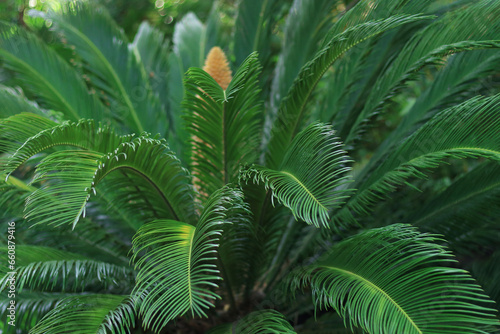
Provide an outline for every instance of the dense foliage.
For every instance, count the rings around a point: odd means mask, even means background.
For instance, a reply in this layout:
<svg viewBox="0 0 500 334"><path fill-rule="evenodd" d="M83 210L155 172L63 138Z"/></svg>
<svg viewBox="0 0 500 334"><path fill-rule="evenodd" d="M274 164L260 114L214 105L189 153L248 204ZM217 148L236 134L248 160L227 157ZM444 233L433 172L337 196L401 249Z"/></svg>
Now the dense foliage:
<svg viewBox="0 0 500 334"><path fill-rule="evenodd" d="M165 32L144 21L130 42L127 37L135 23L122 30L103 5L85 1L57 2L30 11L27 25L0 23L0 257L0 332L5 333L404 333L499 333L498 303L500 299L500 96L497 83L500 65L500 1L488 0L279 1L240 0L236 8L232 32L227 33L228 22L214 6L204 23L192 12L176 22L171 42L165 38ZM9 308L15 300L15 328Z"/></svg>

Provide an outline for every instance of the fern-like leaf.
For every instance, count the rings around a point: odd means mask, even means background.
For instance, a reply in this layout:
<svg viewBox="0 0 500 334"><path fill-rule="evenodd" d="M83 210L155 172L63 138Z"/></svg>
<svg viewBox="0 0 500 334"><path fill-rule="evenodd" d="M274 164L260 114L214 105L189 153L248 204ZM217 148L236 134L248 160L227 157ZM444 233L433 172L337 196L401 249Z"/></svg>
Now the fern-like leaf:
<svg viewBox="0 0 500 334"><path fill-rule="evenodd" d="M347 172L351 169L345 165L350 161L342 148L342 144L334 135L334 131L330 126L319 123L313 123L297 135L285 153L283 161L277 170L255 165L242 172L241 176L242 180L251 180L255 183L263 182L266 187L278 201L290 209L294 216L318 227L323 226L328 228L329 211L339 207L348 195L349 190L343 187L349 180Z"/></svg>
<svg viewBox="0 0 500 334"><path fill-rule="evenodd" d="M311 286L315 306L321 309L333 308L352 326L359 326L369 333L405 333L412 334L427 333L431 334L456 333L487 333L500 324L491 306L492 302L466 271L443 266L444 262L454 261L451 255L443 246L436 243L442 241L434 235L422 234L407 225L394 225L367 231L338 243L328 253L313 264L291 274L289 281L292 290Z"/></svg>

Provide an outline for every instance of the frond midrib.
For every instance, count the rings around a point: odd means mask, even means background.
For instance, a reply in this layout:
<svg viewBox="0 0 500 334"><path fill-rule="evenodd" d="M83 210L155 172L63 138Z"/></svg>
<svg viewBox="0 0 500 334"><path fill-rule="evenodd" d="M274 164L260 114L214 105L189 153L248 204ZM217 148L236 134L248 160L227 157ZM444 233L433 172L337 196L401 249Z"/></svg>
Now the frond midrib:
<svg viewBox="0 0 500 334"><path fill-rule="evenodd" d="M191 261L194 244L193 242L196 229L196 228L190 226L190 235L189 246L187 266L187 277L189 296L189 304L191 307L192 316L194 317L195 316L193 307L192 306L194 305L192 289L191 280L191 272L192 268L191 267L192 265Z"/></svg>
<svg viewBox="0 0 500 334"><path fill-rule="evenodd" d="M173 215L175 219L175 220L180 221L179 217L174 209L172 205L164 193L156 184L152 179L151 177L135 167L129 164L124 164L119 166L118 166L111 169L105 172L100 178L101 179L102 179L109 174L114 171L122 168L127 169L129 169L133 171L143 178L158 192L170 211Z"/></svg>
<svg viewBox="0 0 500 334"><path fill-rule="evenodd" d="M288 172L284 171L280 171L281 173L286 175L299 184L309 195L321 208L327 211L329 210L311 193L303 183L292 174Z"/></svg>
<svg viewBox="0 0 500 334"><path fill-rule="evenodd" d="M364 283L371 287L381 294L398 309L401 313L411 324L415 328L419 334L424 334L411 318L407 312L389 295L383 290L375 284L369 280L357 274L347 270L341 268L330 266L322 266L322 267L330 270L339 272L344 275L352 277L356 280Z"/></svg>

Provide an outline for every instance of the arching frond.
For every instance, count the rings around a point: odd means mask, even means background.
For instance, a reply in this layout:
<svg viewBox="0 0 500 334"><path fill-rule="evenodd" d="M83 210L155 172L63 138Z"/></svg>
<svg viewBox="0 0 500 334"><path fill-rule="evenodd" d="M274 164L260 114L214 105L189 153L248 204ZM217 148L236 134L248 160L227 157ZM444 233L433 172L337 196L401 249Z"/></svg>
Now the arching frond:
<svg viewBox="0 0 500 334"><path fill-rule="evenodd" d="M283 161L277 170L270 169L265 167L254 165L243 171L241 175L242 180L251 180L255 183L263 182L265 186L278 201L290 209L294 216L318 227L322 226L329 227L328 223L329 211L339 207L348 195L349 190L342 187L350 180L346 173L351 169L345 165L350 161L342 148L342 144L334 135L334 131L330 126L319 123L313 123L297 135L285 153Z"/></svg>
<svg viewBox="0 0 500 334"><path fill-rule="evenodd" d="M111 152L118 147L121 143L132 141L133 135L120 136L107 126L98 125L92 120L81 120L78 122L68 122L43 130L27 139L9 158L5 166L1 169L9 174L27 160L33 156L52 147L63 145L68 145L105 154ZM7 129L7 131L18 124L6 122L0 125L0 129ZM36 116L28 114L23 114L23 122Z"/></svg>
<svg viewBox="0 0 500 334"><path fill-rule="evenodd" d="M33 15L41 17L52 22L55 30L63 34L67 43L74 46L74 50L86 63L86 69L92 73L91 82L98 91L104 92L109 99L111 109L115 117L124 122L127 128L140 134L144 131L165 134L167 125L165 113L158 99L153 93L146 73L143 64L139 63L135 49L129 47L127 39L122 30L118 28L104 8L95 3L79 2L73 2L59 6L57 11L51 10L46 13L34 11Z"/></svg>
<svg viewBox="0 0 500 334"><path fill-rule="evenodd" d="M21 114L14 115L7 118L0 119L0 148L4 149L7 152L12 153L19 148L20 145L33 136L44 130L51 128L59 124L49 119L42 116L29 113L19 113Z"/></svg>
<svg viewBox="0 0 500 334"><path fill-rule="evenodd" d="M140 315L143 317L144 327L158 331L170 321L181 315L188 313L194 316L206 316L205 310L213 306L213 301L219 296L211 290L217 287L216 281L220 280L219 272L214 263L216 250L226 217L228 203L232 198L230 188L225 187L216 192L209 198L196 226L172 220L159 220L147 223L139 229L133 240L133 260L138 271L136 287L134 292ZM139 255L145 251L144 257Z"/></svg>
<svg viewBox="0 0 500 334"><path fill-rule="evenodd" d="M500 7L498 2L493 0L478 1L462 10L452 11L422 30L409 41L391 65L376 81L362 110L351 115L350 119L339 129L341 136L348 145L357 137L369 118L383 107L390 97L394 96L397 91L401 89L406 82L415 78L415 74L423 67L441 63L443 57L456 53L469 50L500 47L500 42L497 37L500 26L493 18L500 14Z"/></svg>
<svg viewBox="0 0 500 334"><path fill-rule="evenodd" d="M451 56L444 67L436 75L432 83L416 100L412 107L405 115L394 131L392 131L384 141L377 149L367 165L357 176L357 182L362 183L367 174L385 157L390 150L395 148L405 137L413 132L421 123L426 121L440 111L447 107L451 106L464 100L466 96L475 95L478 84L478 82L494 72L500 65L500 54L495 50L477 50L472 52L465 52ZM460 71L455 70L460 67Z"/></svg>
<svg viewBox="0 0 500 334"><path fill-rule="evenodd" d="M87 287L97 284L104 288L110 285L126 285L131 283L133 278L134 273L132 269L127 267L90 259L81 255L43 246L16 245L16 291L19 293L28 288L33 290L46 291L75 291L79 290L84 291ZM0 290L5 289L9 283L10 274L5 274L0 279ZM7 248L5 247L0 249L0 253L7 259Z"/></svg>
<svg viewBox="0 0 500 334"><path fill-rule="evenodd" d="M353 221L352 212L363 214L369 212L371 205L400 185L407 183L407 179L411 177L425 177L425 170L435 168L446 158L484 157L495 160L500 160L500 133L498 129L500 125L500 119L498 115L500 108L500 94L489 98L474 98L456 106L439 113L406 140L383 161L359 187L357 191L346 204L333 218L334 221Z"/></svg>
<svg viewBox="0 0 500 334"><path fill-rule="evenodd" d="M42 109L34 102L30 101L18 91L12 88L6 86L0 85L0 118L4 118L18 114L23 112L39 114L42 114Z"/></svg>
<svg viewBox="0 0 500 334"><path fill-rule="evenodd" d="M61 334L65 333L84 334L94 333L103 334L107 333L116 334L122 334L129 333L135 322L135 311L128 296L98 294L100 295L83 295L67 298L59 303L56 308L51 311L29 332L35 334Z"/></svg>
<svg viewBox="0 0 500 334"><path fill-rule="evenodd" d="M488 333L500 324L491 306L493 302L486 297L483 291L466 271L443 266L443 263L453 261L453 257L444 247L437 244L440 240L435 235L422 234L407 225L394 225L367 231L343 241L332 247L331 251L312 265L297 271L290 276L290 285L292 290L311 286L314 303L319 309L334 308L349 324L363 328L367 333L437 333Z"/></svg>
<svg viewBox="0 0 500 334"><path fill-rule="evenodd" d="M305 119L306 105L314 89L325 72L332 64L337 59L348 50L354 46L369 38L380 34L386 31L408 23L424 19L428 19L430 17L418 15L399 15L384 19L363 23L347 29L343 32L333 37L324 48L317 53L313 59L303 66L288 93L286 98L281 103L277 119L272 128L268 152L266 156L266 163L271 168L276 168L283 160L286 149L300 130L301 125Z"/></svg>
<svg viewBox="0 0 500 334"><path fill-rule="evenodd" d="M47 223L57 225L70 223L75 225L84 213L86 204L90 197L96 190L97 185L110 173L118 170L128 173L136 174L154 191L155 197L148 200L156 212L156 216L191 222L195 213L192 209L192 191L186 171L181 167L179 162L169 151L164 141L142 137L129 142L124 142L112 152L105 155L91 151L61 151L55 152L46 157L37 167L37 173L33 181L42 183L42 187L30 195L26 204L27 218L32 219L37 223ZM126 181L127 176L122 174Z"/></svg>
<svg viewBox="0 0 500 334"><path fill-rule="evenodd" d="M500 164L496 161L483 163L460 177L441 192L430 198L419 208L408 214L406 220L424 230L443 235L449 243L451 249L458 254L480 254L489 253L491 248L498 244L498 239L500 235L500 226L498 226L498 218L500 214Z"/></svg>
<svg viewBox="0 0 500 334"><path fill-rule="evenodd" d="M340 6L339 1L320 0L312 1L295 0L292 4L285 22L284 31L284 38L282 44L282 50L278 59L271 88L271 104L273 116L271 120L274 121L278 108L283 101L297 76L303 67L314 55L317 51L318 45L324 37L324 33L329 30L337 6Z"/></svg>
<svg viewBox="0 0 500 334"><path fill-rule="evenodd" d="M187 113L186 117L188 131L192 134L191 142L193 146L192 157L192 170L198 181L198 185L202 194L209 195L226 184L235 181L241 164L256 162L261 124L259 117L260 109L258 77L260 70L257 54L254 53L248 57L235 74L229 86L225 91L205 72L200 69L192 68L188 71L185 84L186 88L186 95L183 105Z"/></svg>
<svg viewBox="0 0 500 334"><path fill-rule="evenodd" d="M253 0L243 0L238 3L238 12L235 24L234 45L235 62L238 67L241 65L248 55L255 51L258 52L260 61L264 66L270 54L271 34L274 18L272 9L276 7L276 3L272 1L262 0L257 1Z"/></svg>
<svg viewBox="0 0 500 334"><path fill-rule="evenodd" d="M233 324L227 324L218 326L210 330L207 334L285 334L283 333L290 334L296 333L293 328L283 315L277 311L271 309L267 310L264 310L252 312Z"/></svg>
<svg viewBox="0 0 500 334"><path fill-rule="evenodd" d="M15 326L12 326L7 323L9 312L8 308L11 300L6 293L0 294L0 315L5 321L0 323L0 328L3 334L16 334L20 330L26 333L35 326L37 322L41 320L46 314L56 306L58 302L73 295L68 293L55 293L33 292L24 291L16 294L16 303Z"/></svg>
<svg viewBox="0 0 500 334"><path fill-rule="evenodd" d="M81 118L94 118L101 119L106 115L106 110L95 94L90 94L83 80L74 69L69 65L53 50L48 47L34 35L18 27L0 24L0 59L20 77L24 88L32 92L47 107L62 112L66 119L75 121Z"/></svg>

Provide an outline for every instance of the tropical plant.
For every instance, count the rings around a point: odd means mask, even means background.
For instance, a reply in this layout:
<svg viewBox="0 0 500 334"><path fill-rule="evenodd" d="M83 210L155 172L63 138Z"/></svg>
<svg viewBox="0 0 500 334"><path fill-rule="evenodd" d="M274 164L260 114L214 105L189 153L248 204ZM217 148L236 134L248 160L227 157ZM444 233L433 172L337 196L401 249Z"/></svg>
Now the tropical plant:
<svg viewBox="0 0 500 334"><path fill-rule="evenodd" d="M499 300L500 99L497 82L500 65L500 1L492 0L435 1L429 0L292 1L240 0L232 36L220 34L217 11L212 11L205 25L190 13L177 23L171 44L160 31L143 22L131 43L102 6L92 2L58 2L50 8L28 14L47 23L53 34L48 42L25 28L3 23L0 35L1 84L0 88L1 264L0 332L5 333L317 333L494 333L499 331L498 304Z"/></svg>

